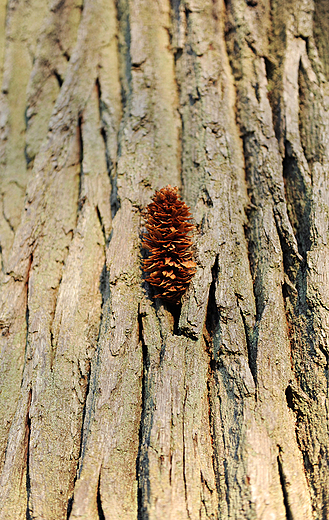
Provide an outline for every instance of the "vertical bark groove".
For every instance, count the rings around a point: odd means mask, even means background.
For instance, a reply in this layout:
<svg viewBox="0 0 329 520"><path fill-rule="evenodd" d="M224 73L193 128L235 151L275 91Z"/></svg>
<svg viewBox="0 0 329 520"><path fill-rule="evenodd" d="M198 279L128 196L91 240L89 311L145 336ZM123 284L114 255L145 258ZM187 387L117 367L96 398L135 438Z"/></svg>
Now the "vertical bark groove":
<svg viewBox="0 0 329 520"><path fill-rule="evenodd" d="M147 398L151 392L147 385L147 373L149 369L149 358L146 344L145 344L143 336L143 317L146 313L141 314L141 307L139 306L138 320L139 328L139 341L142 346L142 357L143 361L142 384L141 409L141 419L139 433L139 446L138 455L136 461L136 475L138 483L138 505L137 516L138 520L144 519L147 520L147 511L144 505L144 495L146 492L146 501L150 500L149 499L150 492L148 484L149 482L148 465L148 459L146 450L149 445L149 436L145 435L145 430L147 430L146 423L148 417L151 416L151 411L147 405L149 400ZM146 491L144 487L146 482Z"/></svg>
<svg viewBox="0 0 329 520"><path fill-rule="evenodd" d="M102 506L101 496L100 491L100 479L101 477L99 475L99 480L97 490L97 508L98 512L99 520L105 520L105 517L104 512Z"/></svg>
<svg viewBox="0 0 329 520"><path fill-rule="evenodd" d="M26 425L26 492L27 498L26 515L26 519L29 520L33 518L33 512L30 508L30 495L31 491L30 478L30 464L29 460L30 454L30 439L31 421L29 416L32 397L32 390L30 390L29 396L29 401L27 410Z"/></svg>
<svg viewBox="0 0 329 520"><path fill-rule="evenodd" d="M282 489L284 505L286 512L286 519L289 520L293 520L293 516L290 509L288 499L288 495L286 487L286 483L284 477L282 468L282 464L280 458L280 446L279 449L279 454L277 457L278 470L280 478L280 481Z"/></svg>

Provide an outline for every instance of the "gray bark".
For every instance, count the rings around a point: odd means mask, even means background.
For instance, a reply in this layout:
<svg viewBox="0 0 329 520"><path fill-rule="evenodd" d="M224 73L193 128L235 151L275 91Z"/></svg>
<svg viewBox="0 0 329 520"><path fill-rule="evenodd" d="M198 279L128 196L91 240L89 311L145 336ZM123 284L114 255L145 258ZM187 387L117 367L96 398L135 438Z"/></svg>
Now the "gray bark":
<svg viewBox="0 0 329 520"><path fill-rule="evenodd" d="M0 520L122 519L325 520L329 516L328 409L329 262L328 247L329 193L328 173L329 152L329 44L327 0L213 0L0 0L0 81L0 228L1 264L0 285ZM196 274L179 307L154 299L141 271L143 210L156 190L168 184L178 186L194 217Z"/></svg>

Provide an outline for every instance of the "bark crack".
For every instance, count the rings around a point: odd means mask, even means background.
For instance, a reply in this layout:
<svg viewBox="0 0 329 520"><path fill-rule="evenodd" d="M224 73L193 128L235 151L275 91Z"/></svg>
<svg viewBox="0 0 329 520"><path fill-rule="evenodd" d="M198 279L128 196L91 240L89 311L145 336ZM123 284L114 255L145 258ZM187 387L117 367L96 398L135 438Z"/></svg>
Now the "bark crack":
<svg viewBox="0 0 329 520"><path fill-rule="evenodd" d="M132 66L130 49L131 45L131 37L130 18L129 3L123 0L116 0L117 19L119 30L119 35L118 50L120 62L121 99L122 103L123 111L125 114L128 102L131 98L132 90L132 75L131 70Z"/></svg>
<svg viewBox="0 0 329 520"><path fill-rule="evenodd" d="M29 280L31 269L33 262L33 251L30 255L29 265L27 270L26 283L25 281L26 291L26 308L25 312L26 330L25 347L24 360L24 364L22 372L23 376L22 379L21 388L23 387L24 383L24 375L30 354L28 351L29 343L28 334L29 336ZM8 331L9 333L10 324L5 328L7 329L8 327ZM1 329L1 325L0 323L0 327Z"/></svg>
<svg viewBox="0 0 329 520"><path fill-rule="evenodd" d="M80 438L79 455L77 460L79 461L79 465L76 466L76 473L73 482L72 489L74 494L75 484L78 477L81 473L83 457L86 444L86 436L84 433L85 422L87 407L87 398L89 394L90 385L91 363L89 363L88 371L85 377L87 380L84 404L82 414L81 431ZM67 510L67 519L69 519L71 511L73 506L73 502L74 498L72 493L72 496L68 499ZM90 425L90 419L88 423Z"/></svg>
<svg viewBox="0 0 329 520"><path fill-rule="evenodd" d="M96 79L96 86L98 101L99 115L101 126L100 132L104 143L107 173L110 179L111 185L111 196L110 194L112 213L112 218L114 217L120 206L120 204L116 197L117 192L116 187L114 184L114 179L113 172L116 168L116 164L113 163L111 157L108 145L107 133L106 129L106 125L103 114L104 109L103 108L104 104L102 100L102 91L100 81L98 76ZM105 239L105 244L108 245L110 238L105 236L104 226L102 226L103 232ZM99 220L102 222L102 219Z"/></svg>
<svg viewBox="0 0 329 520"><path fill-rule="evenodd" d="M168 29L170 45L173 51L174 61L174 81L176 88L178 99L182 100L182 94L181 85L179 79L179 61L183 54L183 49L182 44L179 44L177 35L174 35L174 31L179 32L179 25L182 23L180 15L180 1L170 0L171 6L170 29ZM177 109L179 120L180 118L180 133L178 141L178 148L177 153L178 157L177 164L179 165L180 173L181 186L184 187L184 178L183 173L184 169L182 147L182 137L184 134L184 119L182 110Z"/></svg>
<svg viewBox="0 0 329 520"><path fill-rule="evenodd" d="M264 303L262 302L257 294L256 286L257 268L258 260L254 250L258 248L254 241L252 236L251 231L255 226L254 212L258 211L258 208L251 199L250 205L246 208L246 212L247 222L244 227L244 232L248 250L249 269L252 277L253 283L253 294L255 303L256 311L256 320L254 328L254 333L256 330L257 324L261 319L262 314L264 309ZM254 348L257 348L257 338L254 334ZM255 358L257 356L257 352L255 350L254 354ZM245 146L245 140L243 140L244 148ZM246 179L247 185L249 181Z"/></svg>
<svg viewBox="0 0 329 520"><path fill-rule="evenodd" d="M29 415L32 398L32 389L30 389L29 394L27 406L26 422L25 427L25 435L26 457L26 483L27 499L26 516L26 520L33 520L33 511L31 507L31 496L30 473L30 467L29 463L30 453L30 444L31 422L30 415Z"/></svg>
<svg viewBox="0 0 329 520"><path fill-rule="evenodd" d="M250 334L244 314L239 301L239 297L236 295L237 304L243 324L244 328L247 347L248 359L248 363L252 376L254 380L255 386L257 392L257 352L255 352L255 345L252 336L250 339Z"/></svg>
<svg viewBox="0 0 329 520"><path fill-rule="evenodd" d="M6 216L4 208L4 204L2 202L2 215L5 221L8 225L13 234L15 234L15 230L13 226L10 221L10 219ZM3 195L2 198L4 198Z"/></svg>
<svg viewBox="0 0 329 520"><path fill-rule="evenodd" d="M280 482L282 490L283 498L284 505L286 513L286 519L289 520L294 520L293 515L291 509L289 505L288 494L287 484L283 471L282 463L280 455L282 451L280 445L279 448L279 453L277 457L278 470L279 474Z"/></svg>
<svg viewBox="0 0 329 520"><path fill-rule="evenodd" d="M183 407L182 427L183 447L183 461L182 459L183 467L183 479L184 483L185 499L187 515L188 519L192 519L189 511L188 502L187 477L186 479L186 457L185 453L186 449L185 438L185 410L187 398L188 387L186 387L185 392Z"/></svg>
<svg viewBox="0 0 329 520"><path fill-rule="evenodd" d="M98 208L98 204L95 209L96 209L96 211L97 217L99 221L100 227L101 228L104 240L104 252L106 258L106 246L108 241L106 236L105 229L103 221L99 207Z"/></svg>
<svg viewBox="0 0 329 520"><path fill-rule="evenodd" d="M119 31L118 34L119 75L121 88L121 101L123 117L122 117L117 136L117 161L121 154L121 141L124 125L129 114L129 105L131 104L132 92L132 64L130 48L131 48L131 39L130 16L129 2L122 0L115 0L116 7L117 21ZM117 174L111 176L111 201L112 219L114 217L120 208L121 204L117 188Z"/></svg>
<svg viewBox="0 0 329 520"><path fill-rule="evenodd" d="M206 315L206 319L205 323L206 325L206 329L209 335L210 342L219 327L220 318L220 314L216 302L215 292L218 272L219 264L219 256L217 253L212 269L211 268L212 276L212 281L209 290L208 302Z"/></svg>
<svg viewBox="0 0 329 520"><path fill-rule="evenodd" d="M23 364L26 365L28 353L28 344L29 324L29 281L30 273L33 262L33 251L30 256L30 260L28 270L26 282L26 310L25 314L26 326L26 334L25 355L25 363ZM25 370L25 365L22 372L24 373Z"/></svg>
<svg viewBox="0 0 329 520"><path fill-rule="evenodd" d="M98 336L96 344L96 351L93 359L94 371L93 378L92 375L91 362L89 365L87 376L87 382L83 412L81 431L79 453L79 466L73 483L80 477L82 469L89 431L90 426L95 404L98 395L97 388L98 372L100 365L100 356L101 352L100 345L100 340L102 324L104 319L104 315L107 314L109 307L109 298L110 294L108 274L105 263L101 276L100 287L105 287L103 291L100 289L102 294L101 319L100 319ZM88 402L89 394L91 394L90 403ZM70 504L68 504L69 509Z"/></svg>
<svg viewBox="0 0 329 520"><path fill-rule="evenodd" d="M53 72L54 75L58 83L59 87L60 89L63 83L63 79L58 71L55 69Z"/></svg>
<svg viewBox="0 0 329 520"><path fill-rule="evenodd" d="M228 452L228 448L223 429L225 419L222 414L221 398L220 394L212 395L211 388L215 390L219 388L218 364L212 357L209 367L209 388L208 392L211 405L210 408L212 411L212 425L211 436L212 440L216 445L213 451L213 463L218 499L218 510L223 509L228 516L228 512L230 503L230 495L229 493L230 485L228 477L227 461L224 454ZM214 411L216 406L215 402L216 396L218 400L217 414L218 412L220 425L217 429ZM224 511L223 517L224 519L225 513Z"/></svg>
<svg viewBox="0 0 329 520"><path fill-rule="evenodd" d="M214 473L217 493L219 499L221 489L220 485L219 466L217 458L216 458L214 446L216 437L213 404L212 388L214 388L214 380L213 375L215 368L211 362L210 354L208 351L209 357L207 385L208 408L209 412L209 430L211 442L212 450L212 465ZM205 337L206 346L208 343Z"/></svg>
<svg viewBox="0 0 329 520"><path fill-rule="evenodd" d="M82 131L83 119L81 114L78 119L78 137L80 153L79 160L80 164L79 183L78 205L78 209L77 220L78 222L78 216L81 211L86 200L86 196L82 196L83 184L83 175L84 177L83 170L83 142Z"/></svg>
<svg viewBox="0 0 329 520"><path fill-rule="evenodd" d="M290 221L296 238L300 255L305 261L307 253L310 249L311 244L310 233L311 195L299 167L296 155L293 151L291 143L286 140L285 147L285 155L283 161L283 175L285 190L285 197L287 201L288 215Z"/></svg>
<svg viewBox="0 0 329 520"><path fill-rule="evenodd" d="M145 343L143 335L143 323L142 319L143 315L141 312L139 303L138 314L138 328L139 342L142 347L143 368L142 377L142 393L141 414L139 434L139 447L136 462L136 477L138 486L137 497L137 516L138 520L147 520L149 517L148 510L144 503L149 503L150 494L149 469L148 448L149 448L153 414L151 410L146 410L147 394L147 375L149 367L149 356L147 346Z"/></svg>
<svg viewBox="0 0 329 520"><path fill-rule="evenodd" d="M101 474L101 470L100 468L99 480L98 478L97 495L97 510L99 518L99 520L105 520L105 517L104 512L102 506L101 493L100 488Z"/></svg>

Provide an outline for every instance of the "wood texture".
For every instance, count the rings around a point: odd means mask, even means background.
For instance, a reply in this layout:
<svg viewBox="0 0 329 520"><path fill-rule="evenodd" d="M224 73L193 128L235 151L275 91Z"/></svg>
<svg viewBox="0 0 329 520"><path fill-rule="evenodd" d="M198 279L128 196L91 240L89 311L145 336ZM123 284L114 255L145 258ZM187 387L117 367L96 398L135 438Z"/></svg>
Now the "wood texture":
<svg viewBox="0 0 329 520"><path fill-rule="evenodd" d="M326 0L95 0L0 1L0 166L0 255L0 519L177 520L326 520L329 514L328 429L328 346L329 324L328 229L329 225L328 12ZM196 271L179 307L154 298L142 271L143 212L154 192L167 185L177 186L193 215Z"/></svg>

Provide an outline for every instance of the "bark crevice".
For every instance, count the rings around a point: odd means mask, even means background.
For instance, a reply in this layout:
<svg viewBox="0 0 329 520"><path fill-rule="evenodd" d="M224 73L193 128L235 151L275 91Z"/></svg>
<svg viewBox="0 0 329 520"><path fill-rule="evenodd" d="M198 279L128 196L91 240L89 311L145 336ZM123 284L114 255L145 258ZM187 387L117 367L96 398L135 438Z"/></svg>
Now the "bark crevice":
<svg viewBox="0 0 329 520"><path fill-rule="evenodd" d="M101 84L98 76L96 79L96 86L98 102L99 115L101 124L100 132L104 143L107 171L111 181L113 169L115 165L113 163L111 159L110 152L108 146L108 141L107 136L106 125L103 118L103 108L102 93Z"/></svg>
<svg viewBox="0 0 329 520"><path fill-rule="evenodd" d="M240 303L238 294L236 296L236 300L244 328L247 347L248 359L248 364L255 384L255 388L257 388L257 352L255 346L256 346L253 340L253 332L251 335L246 319L245 314L242 309Z"/></svg>
<svg viewBox="0 0 329 520"><path fill-rule="evenodd" d="M191 520L191 515L189 510L188 491L187 477L186 458L186 452L187 446L186 448L185 433L185 412L188 390L187 386L185 389L185 393L183 402L183 406L182 429L183 449L182 460L182 464L184 488L185 504L187 515L187 519Z"/></svg>
<svg viewBox="0 0 329 520"><path fill-rule="evenodd" d="M314 0L314 16L313 21L314 33L314 37L321 61L323 65L323 69L327 80L329 80L329 37L328 33L329 17L329 6L327 0Z"/></svg>
<svg viewBox="0 0 329 520"><path fill-rule="evenodd" d="M26 520L33 520L33 512L31 508L31 494L30 471L30 442L31 426L30 409L32 398L32 388L29 391L29 396L27 406L25 433L26 458L26 491L27 495L26 516Z"/></svg>
<svg viewBox="0 0 329 520"><path fill-rule="evenodd" d="M138 453L136 461L136 477L138 485L137 494L137 516L138 520L148 520L149 516L146 505L149 501L150 496L149 467L149 462L148 451L150 443L150 438L152 426L152 421L151 416L153 415L149 409L150 390L147 386L148 378L147 376L150 363L148 351L143 335L143 316L139 303L138 314L138 332L139 342L142 347L142 378L141 415L139 433L139 444Z"/></svg>
<svg viewBox="0 0 329 520"><path fill-rule="evenodd" d="M62 85L64 80L63 79L59 72L55 69L53 72L54 76L56 79L58 83L59 88L61 88Z"/></svg>
<svg viewBox="0 0 329 520"><path fill-rule="evenodd" d="M258 262L257 255L257 246L256 241L252 233L252 229L255 227L257 220L257 212L259 212L259 207L253 203L253 197L250 191L250 203L246 210L247 223L244 226L244 231L248 252L249 269L252 277L253 283L252 288L256 311L256 316L252 340L253 345L251 349L252 354L251 359L252 360L257 358L257 328L263 313L265 305L261 297L258 293L257 286L257 281L258 271L257 266Z"/></svg>
<svg viewBox="0 0 329 520"><path fill-rule="evenodd" d="M26 306L25 317L26 327L25 348L25 359L24 363L23 372L24 373L26 362L27 364L28 350L28 346L29 324L30 315L29 304L29 282L30 274L33 263L33 250L31 254L30 253L29 264L27 274L27 278L25 283L26 289Z"/></svg>
<svg viewBox="0 0 329 520"><path fill-rule="evenodd" d="M282 465L282 460L281 462L280 455L281 449L279 446L279 453L277 457L278 473L279 473L280 483L282 491L283 497L283 501L286 513L286 520L296 520L293 515L289 504L288 491L285 477L284 476Z"/></svg>
<svg viewBox="0 0 329 520"><path fill-rule="evenodd" d="M214 335L219 334L220 326L220 312L217 306L215 292L218 278L219 262L219 255L217 254L213 265L211 269L212 279L209 290L208 300L205 323L206 327L211 343L212 343Z"/></svg>
<svg viewBox="0 0 329 520"><path fill-rule="evenodd" d="M101 275L100 286L100 290L102 294L101 317L99 324L99 329L94 356L90 364L87 376L87 383L85 395L85 402L83 407L82 416L80 440L79 453L78 461L79 461L74 481L76 481L80 476L83 468L84 458L87 447L88 439L90 432L92 420L98 395L97 394L97 384L100 367L101 349L100 339L102 335L102 324L105 320L105 315L110 312L110 295L109 274L105 264Z"/></svg>
<svg viewBox="0 0 329 520"><path fill-rule="evenodd" d="M80 164L79 173L79 182L78 201L78 205L77 220L76 225L77 225L80 212L81 212L83 207L86 200L86 195L82 195L83 191L83 185L84 181L83 176L84 176L83 167L83 128L82 130L83 124L83 117L81 114L78 116L77 127L78 136L79 150L79 166Z"/></svg>
<svg viewBox="0 0 329 520"><path fill-rule="evenodd" d="M97 488L97 509L99 520L106 520L106 518L103 510L102 503L100 484L101 482L101 471L100 471Z"/></svg>
<svg viewBox="0 0 329 520"><path fill-rule="evenodd" d="M219 499L218 508L220 508L220 499L222 491L220 480L220 464L218 458L218 449L215 449L216 443L218 440L218 436L219 432L216 431L216 423L215 419L216 415L213 400L213 390L215 383L215 379L216 363L214 359L213 359L209 350L209 345L207 340L204 336L206 347L209 357L209 364L208 371L207 384L209 419L209 430L211 442L212 452L211 456L216 488Z"/></svg>
<svg viewBox="0 0 329 520"><path fill-rule="evenodd" d="M285 147L285 155L283 161L283 176L285 191L285 196L287 203L287 208L288 216L292 226L297 243L299 252L305 263L307 253L311 247L311 232L310 228L311 206L311 199L310 188L306 183L303 175L299 167L297 158L290 143L286 140Z"/></svg>
<svg viewBox="0 0 329 520"><path fill-rule="evenodd" d="M131 42L130 35L130 23L129 2L126 0L115 0L116 15L118 28L118 47L119 69L119 75L121 95L121 103L123 116L120 123L117 136L117 162L122 155L121 140L126 119L128 115L130 102L132 95L132 80L130 46ZM117 186L117 171L110 176L111 182L111 200L110 198L112 218L113 220L121 206L121 202Z"/></svg>
<svg viewBox="0 0 329 520"><path fill-rule="evenodd" d="M129 0L116 0L115 2L117 13L117 18L119 30L119 36L118 49L121 71L120 75L121 89L121 99L124 115L131 99L133 90L132 85L132 71L131 73L132 63L130 50L131 42L131 36L130 19L129 4Z"/></svg>

